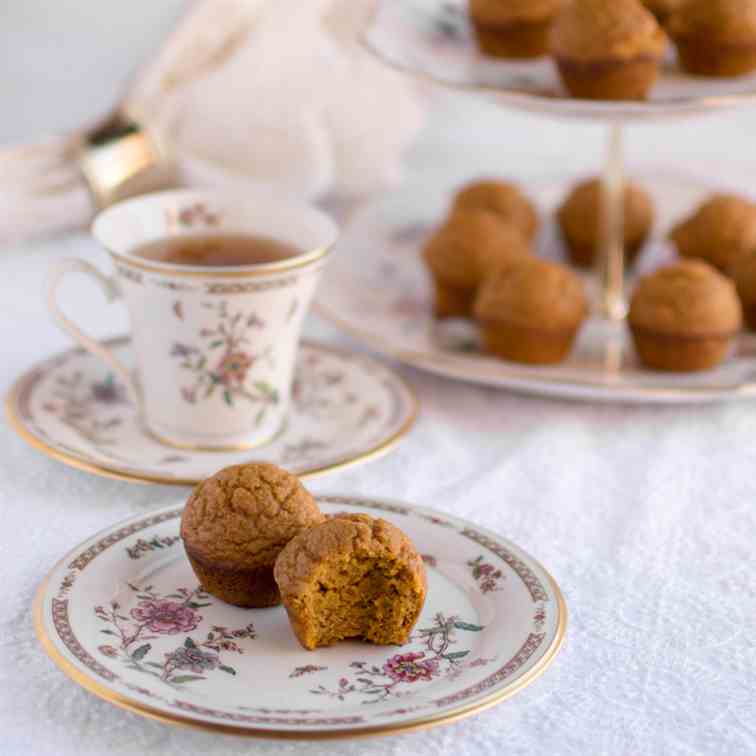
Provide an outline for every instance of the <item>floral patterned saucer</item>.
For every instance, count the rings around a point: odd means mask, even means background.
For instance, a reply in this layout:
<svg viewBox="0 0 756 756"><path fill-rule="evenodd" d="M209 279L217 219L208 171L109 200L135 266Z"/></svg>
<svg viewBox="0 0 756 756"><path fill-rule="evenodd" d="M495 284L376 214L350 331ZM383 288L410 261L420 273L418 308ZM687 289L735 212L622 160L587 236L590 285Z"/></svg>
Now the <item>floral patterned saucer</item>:
<svg viewBox="0 0 756 756"><path fill-rule="evenodd" d="M398 525L411 537L426 561L429 586L427 602L409 643L402 647L381 647L350 641L314 651L302 650L291 631L283 608L246 610L226 605L201 590L185 557L179 535L180 507L164 509L150 516L141 515L107 529L75 548L54 568L38 591L34 608L35 627L48 655L77 683L115 705L161 721L244 735L292 738L329 738L394 733L453 721L504 700L536 679L553 661L564 639L567 612L559 589L545 569L512 543L467 522L422 508L382 501L326 496L318 500L323 512L358 511L380 516Z"/></svg>
<svg viewBox="0 0 756 756"><path fill-rule="evenodd" d="M98 359L76 348L44 361L19 378L5 404L10 422L25 440L48 455L85 470L121 479L192 485L225 466L255 459L277 463L303 478L368 459L387 451L410 430L417 412L417 402L409 386L389 368L363 355L343 352L324 346L304 343L301 348L294 382L292 408L285 428L273 442L252 451L213 452L185 451L166 447L145 433L123 387ZM116 355L128 363L130 354L127 337L107 342Z"/></svg>

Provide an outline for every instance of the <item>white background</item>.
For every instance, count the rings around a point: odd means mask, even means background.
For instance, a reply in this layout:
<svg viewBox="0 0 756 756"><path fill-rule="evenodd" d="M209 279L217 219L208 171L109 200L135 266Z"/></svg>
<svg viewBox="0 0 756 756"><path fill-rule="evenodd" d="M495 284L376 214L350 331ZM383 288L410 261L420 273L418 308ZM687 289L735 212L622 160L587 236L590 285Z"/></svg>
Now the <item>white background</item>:
<svg viewBox="0 0 756 756"><path fill-rule="evenodd" d="M109 523L182 499L184 490L104 480L68 468L28 448L5 424L0 433L0 598L0 752L4 754L222 754L230 753L441 754L728 754L756 754L756 405L744 404L675 409L588 405L530 399L454 383L400 368L421 395L422 416L413 434L389 458L312 482L314 491L394 497L459 514L509 536L543 562L564 588L571 615L566 648L549 673L521 695L473 719L433 731L384 740L312 745L246 741L164 726L115 709L77 688L47 660L33 635L29 610L34 590L50 566L72 546ZM125 76L132 55L145 48L154 2L44 2L4 3L0 13L2 141L40 135L49 124L65 125L107 98L113 77ZM583 124L550 122L500 111L467 98L440 98L428 128L409 159L409 174L451 183L484 170L526 179L530 175L564 175L595 170L603 150L603 131ZM629 161L634 168L656 164L752 191L756 168L756 113L752 109L703 119L632 128L628 135ZM0 250L2 298L0 388L4 393L19 373L68 343L48 320L42 304L42 281L50 260L75 253L106 265L104 254L82 235ZM92 322L98 334L120 333L127 326L122 311L103 311L93 289L71 284L71 313ZM56 45L39 42L40 19L54 19L54 37L66 41L64 68ZM348 345L334 330L312 321L310 335ZM97 20L98 35L82 40L81 18ZM109 25L110 12L128 19Z"/></svg>

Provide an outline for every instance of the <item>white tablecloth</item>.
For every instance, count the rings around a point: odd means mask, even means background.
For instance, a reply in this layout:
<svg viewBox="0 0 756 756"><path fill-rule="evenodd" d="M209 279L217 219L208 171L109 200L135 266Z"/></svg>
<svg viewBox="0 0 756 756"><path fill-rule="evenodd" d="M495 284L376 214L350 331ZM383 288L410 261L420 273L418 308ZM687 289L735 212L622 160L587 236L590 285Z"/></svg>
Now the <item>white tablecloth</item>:
<svg viewBox="0 0 756 756"><path fill-rule="evenodd" d="M422 398L422 416L413 434L390 457L312 482L314 492L350 492L403 499L467 517L516 541L544 563L562 585L570 610L568 640L560 657L544 677L513 699L470 720L426 732L379 740L310 745L250 741L165 726L113 708L78 688L49 662L34 637L29 610L34 590L51 565L72 546L109 523L182 499L183 489L116 482L73 470L30 449L5 425L0 433L0 597L0 753L88 756L92 754L320 754L525 754L739 755L756 752L756 403L690 408L599 406L533 399L460 384L400 368ZM520 174L590 169L596 163L596 130L507 116L472 106L447 111L415 152L412 163L414 174L443 171L448 180L483 169ZM19 373L68 343L47 319L42 302L42 279L49 262L65 254L83 255L105 265L105 255L81 235L1 251L0 388L4 392ZM638 129L630 146L631 157L659 160L659 145L665 145L664 163L699 163L702 153L740 158L752 151L753 112L713 123ZM126 316L116 308L105 312L92 289L72 282L67 298L73 315L89 321L101 336L125 330ZM740 160L737 165L699 164L698 169L747 190L755 169ZM309 335L350 344L328 327L312 321ZM491 120L485 134L479 130L483 117Z"/></svg>

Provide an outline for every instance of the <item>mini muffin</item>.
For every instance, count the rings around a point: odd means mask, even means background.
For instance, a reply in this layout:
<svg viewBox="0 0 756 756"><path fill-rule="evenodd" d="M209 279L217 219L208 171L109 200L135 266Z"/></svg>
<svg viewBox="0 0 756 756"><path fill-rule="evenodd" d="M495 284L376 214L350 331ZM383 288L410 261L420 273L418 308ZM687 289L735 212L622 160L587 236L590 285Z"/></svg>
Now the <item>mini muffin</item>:
<svg viewBox="0 0 756 756"><path fill-rule="evenodd" d="M422 559L408 537L398 528L386 521L363 514L340 514L294 538L282 551L275 565L275 576L292 628L302 646L310 650L346 639L357 638L381 645L406 643L424 605L427 587L425 570Z"/></svg>
<svg viewBox="0 0 756 756"><path fill-rule="evenodd" d="M742 324L741 306L733 282L703 261L686 260L661 269L641 279L631 300L629 323L638 355L645 365L656 370L683 372L703 370L714 367L724 359Z"/></svg>
<svg viewBox="0 0 756 756"><path fill-rule="evenodd" d="M560 9L563 0L470 0L469 9L471 18L481 50L488 55L506 58L532 58L544 55L548 50L548 35L550 24Z"/></svg>
<svg viewBox="0 0 756 756"><path fill-rule="evenodd" d="M645 98L655 82L667 42L666 35L652 14L637 0L572 0L556 18L551 31L551 50L566 88L574 97L603 100L640 100Z"/></svg>
<svg viewBox="0 0 756 756"><path fill-rule="evenodd" d="M692 216L677 225L670 233L670 238L681 256L691 258L700 258L726 273L738 259L756 249L756 204L735 195L721 194L712 196L698 208Z"/></svg>
<svg viewBox="0 0 756 756"><path fill-rule="evenodd" d="M435 291L434 313L438 318L455 317L466 317L471 314L473 301L479 285L490 271L508 263L512 259L529 255L530 247L519 231L486 210L459 210L453 213L445 225L435 233L426 245L423 254L433 279Z"/></svg>
<svg viewBox="0 0 756 756"><path fill-rule="evenodd" d="M662 25L666 25L671 15L682 5L685 0L642 0L643 4L650 10Z"/></svg>
<svg viewBox="0 0 756 756"><path fill-rule="evenodd" d="M688 0L670 17L667 28L677 47L679 59L683 68L691 74L716 77L732 77L742 75L756 70L756 0Z"/></svg>
<svg viewBox="0 0 756 756"><path fill-rule="evenodd" d="M756 251L739 259L729 271L730 276L734 279L743 310L746 323L750 329L756 331Z"/></svg>
<svg viewBox="0 0 756 756"><path fill-rule="evenodd" d="M505 359L528 364L553 364L563 361L570 352L579 329L588 312L588 303L581 279L565 266L532 257L515 261L490 278L482 285L475 304L475 315L480 324L484 346L490 353Z"/></svg>
<svg viewBox="0 0 756 756"><path fill-rule="evenodd" d="M314 499L295 476L271 464L253 463L225 468L196 487L186 504L181 521L181 535L188 558L199 581L207 592L228 603L244 607L268 607L280 603L280 596L273 574L273 565L280 552L293 537L324 520Z"/></svg>
<svg viewBox="0 0 756 756"><path fill-rule="evenodd" d="M602 216L603 194L600 180L592 179L581 183L574 187L558 211L557 215L562 234L567 245L571 262L579 267L589 267L593 265L602 240ZM624 201L624 243L628 261L632 263L645 243L653 225L654 219L653 203L647 192L637 184L629 183L625 186Z"/></svg>
<svg viewBox="0 0 756 756"><path fill-rule="evenodd" d="M524 195L516 185L507 182L490 179L485 179L466 184L455 196L452 212L458 210L483 209L495 213L508 223L518 229L527 240L532 241L537 233L539 226L539 220L537 212L531 201Z"/></svg>

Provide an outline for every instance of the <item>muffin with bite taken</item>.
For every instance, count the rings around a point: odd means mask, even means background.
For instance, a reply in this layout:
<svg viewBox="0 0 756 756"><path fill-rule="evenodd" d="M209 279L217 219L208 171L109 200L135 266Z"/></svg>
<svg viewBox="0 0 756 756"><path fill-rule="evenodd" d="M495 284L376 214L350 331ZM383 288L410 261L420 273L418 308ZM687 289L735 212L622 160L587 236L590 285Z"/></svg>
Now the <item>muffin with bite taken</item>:
<svg viewBox="0 0 756 756"><path fill-rule="evenodd" d="M550 46L565 87L574 97L601 100L638 100L645 99L656 80L667 43L666 35L652 14L637 0L570 0L551 26Z"/></svg>
<svg viewBox="0 0 756 756"><path fill-rule="evenodd" d="M533 204L515 184L495 179L483 179L469 183L460 189L455 196L451 211L479 209L490 211L515 228L529 241L534 240L539 228L539 216Z"/></svg>
<svg viewBox="0 0 756 756"><path fill-rule="evenodd" d="M437 318L470 317L474 298L479 286L489 273L514 259L530 255L530 245L518 230L487 210L475 209L462 209L453 212L449 219L428 241L423 251L423 256L434 284L434 311Z"/></svg>
<svg viewBox="0 0 756 756"><path fill-rule="evenodd" d="M469 0L469 11L480 49L487 55L504 58L534 58L546 54L548 50L548 35L550 24L565 0Z"/></svg>
<svg viewBox="0 0 756 756"><path fill-rule="evenodd" d="M567 267L533 257L516 260L487 279L481 287L475 302L475 316L480 325L484 349L496 356L520 363L545 365L559 363L569 355L580 327L588 314L588 302L581 279Z"/></svg>
<svg viewBox="0 0 756 756"><path fill-rule="evenodd" d="M268 607L280 603L280 594L273 575L273 566L279 554L289 541L303 531L325 521L314 499L295 476L272 464L250 463L225 468L197 486L188 500L181 519L181 535L189 561L200 583L206 591L227 603L243 607Z"/></svg>
<svg viewBox="0 0 756 756"><path fill-rule="evenodd" d="M699 206L691 216L677 224L670 233L670 238L682 257L702 259L725 273L742 257L756 249L756 204L743 197L730 194L717 194L712 196Z"/></svg>
<svg viewBox="0 0 756 756"><path fill-rule="evenodd" d="M742 324L742 311L734 285L729 279L704 262L691 260L686 260L663 268L641 279L631 299L629 324L638 355L646 366L657 370L683 372L705 370L715 366L724 360Z"/></svg>
<svg viewBox="0 0 756 756"><path fill-rule="evenodd" d="M558 210L557 215L559 226L569 252L570 261L578 267L591 267L594 263L602 241L602 217L603 197L601 181L596 178L582 182L574 187ZM647 240L654 222L654 210L652 200L646 191L636 183L626 183L624 195L624 244L629 264L633 262Z"/></svg>
<svg viewBox="0 0 756 756"><path fill-rule="evenodd" d="M756 70L756 0L687 0L670 15L667 28L677 47L679 60L683 68L690 74L712 77L733 77L743 75Z"/></svg>
<svg viewBox="0 0 756 756"><path fill-rule="evenodd" d="M408 537L398 528L387 521L364 514L343 514L331 516L325 522L298 535L283 550L275 563L275 577L293 630L301 645L308 650L352 638L382 645L406 643L423 607L427 590L427 581L422 558Z"/></svg>

